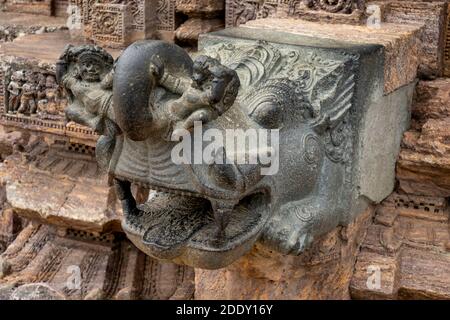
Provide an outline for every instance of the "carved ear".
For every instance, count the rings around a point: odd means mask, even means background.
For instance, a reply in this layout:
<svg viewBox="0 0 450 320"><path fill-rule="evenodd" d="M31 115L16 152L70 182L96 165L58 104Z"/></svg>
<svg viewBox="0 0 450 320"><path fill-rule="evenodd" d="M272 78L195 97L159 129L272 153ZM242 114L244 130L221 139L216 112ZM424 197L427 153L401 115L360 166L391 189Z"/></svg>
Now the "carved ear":
<svg viewBox="0 0 450 320"><path fill-rule="evenodd" d="M352 101L355 87L354 74L345 71L345 66L340 66L318 81L311 96L311 101L317 115L313 123L314 130L322 132L325 130L336 127L343 119L352 106Z"/></svg>

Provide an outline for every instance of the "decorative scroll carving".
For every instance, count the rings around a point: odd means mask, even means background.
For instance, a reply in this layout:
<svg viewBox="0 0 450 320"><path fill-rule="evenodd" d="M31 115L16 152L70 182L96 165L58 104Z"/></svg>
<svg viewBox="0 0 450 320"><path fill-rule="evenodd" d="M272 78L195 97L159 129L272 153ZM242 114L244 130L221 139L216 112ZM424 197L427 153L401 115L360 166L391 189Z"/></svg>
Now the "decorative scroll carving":
<svg viewBox="0 0 450 320"><path fill-rule="evenodd" d="M125 47L130 44L131 39L145 38L156 31L169 31L174 32L176 28L175 17L175 0L71 0L71 4L81 16L81 21L83 25L83 31L85 36L94 40L94 42L103 46L114 47ZM146 14L156 15L154 17L146 17Z"/></svg>
<svg viewBox="0 0 450 320"><path fill-rule="evenodd" d="M254 20L258 18L264 18L268 16L272 12L276 9L277 3L273 1L266 1L244 0L226 0L226 26L229 27L233 26L237 26L241 24L245 24L247 21Z"/></svg>
<svg viewBox="0 0 450 320"><path fill-rule="evenodd" d="M447 15L446 23L445 38L444 57L444 75L446 76L450 76L450 10Z"/></svg>
<svg viewBox="0 0 450 320"><path fill-rule="evenodd" d="M356 6L356 1L354 0L307 0L303 3L307 7L316 10L322 10L331 13L343 13L347 14L352 13ZM293 7L294 15L299 9L295 7L298 6L301 0L298 0L291 3Z"/></svg>
<svg viewBox="0 0 450 320"><path fill-rule="evenodd" d="M310 20L321 20L320 14L339 14L360 16L364 10L364 4L362 0L260 0L226 0L226 27L237 26L251 20L267 18L268 17L301 17ZM346 18L350 22L353 18ZM344 16L337 19L346 19Z"/></svg>
<svg viewBox="0 0 450 320"><path fill-rule="evenodd" d="M144 4L145 6L144 0L130 0L129 2L128 9L130 12L132 19L132 23L131 28L138 31L143 31L145 27L144 24Z"/></svg>
<svg viewBox="0 0 450 320"><path fill-rule="evenodd" d="M100 44L107 44L111 46L123 46L127 44L127 32L126 27L128 26L127 11L128 6L120 4L95 4L93 11L93 37L96 42Z"/></svg>
<svg viewBox="0 0 450 320"><path fill-rule="evenodd" d="M158 30L169 31L174 31L175 29L175 0L158 0L158 3L156 11L158 20L157 27Z"/></svg>
<svg viewBox="0 0 450 320"><path fill-rule="evenodd" d="M83 17L83 23L85 24L89 24L93 23L93 9L97 2L96 0L82 0L82 9L81 13ZM80 0L76 0L74 1L78 1Z"/></svg>

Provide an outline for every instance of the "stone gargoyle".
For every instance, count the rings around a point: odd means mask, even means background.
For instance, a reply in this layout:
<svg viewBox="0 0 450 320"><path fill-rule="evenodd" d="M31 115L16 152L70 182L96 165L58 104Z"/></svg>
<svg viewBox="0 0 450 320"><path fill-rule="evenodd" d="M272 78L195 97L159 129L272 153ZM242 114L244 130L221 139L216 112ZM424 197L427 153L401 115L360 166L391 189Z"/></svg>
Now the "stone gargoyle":
<svg viewBox="0 0 450 320"><path fill-rule="evenodd" d="M91 127L101 135L96 150L99 163L112 177L124 210L123 228L130 240L145 253L159 259L209 269L224 267L246 253L258 241L284 254L300 254L319 236L339 225L349 223L369 202L382 200L359 195L360 188L355 181L361 154L363 112L355 109L358 105L355 91L359 66L358 53L340 52L332 56L306 48L276 45L262 41L231 41L212 42L193 58L177 45L155 40L139 41L128 47L115 62L107 52L97 46L67 47L57 64L57 79L71 98L65 113L68 119ZM262 132L266 148L230 150L227 145L214 149L205 142L213 140L207 132L220 136L234 131L236 138L252 139L252 134ZM145 204L138 206L130 189L133 184L154 190ZM229 161L235 155L243 154L245 160L254 155L271 160L252 163ZM185 147L181 161L174 161L174 150L180 147L181 140ZM209 150L214 161L203 161L201 155ZM185 154L199 155L201 161L189 161ZM198 146L198 135L203 138Z"/></svg>

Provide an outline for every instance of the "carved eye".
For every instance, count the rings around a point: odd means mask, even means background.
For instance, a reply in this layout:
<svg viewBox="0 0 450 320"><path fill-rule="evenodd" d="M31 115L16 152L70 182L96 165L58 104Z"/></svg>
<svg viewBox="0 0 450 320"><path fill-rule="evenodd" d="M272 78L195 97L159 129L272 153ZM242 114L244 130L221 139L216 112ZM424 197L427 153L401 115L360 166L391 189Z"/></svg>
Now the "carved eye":
<svg viewBox="0 0 450 320"><path fill-rule="evenodd" d="M282 115L281 108L277 102L271 101L267 101L261 103L251 112L250 117L256 122L263 127L267 128L272 129L280 128L282 120Z"/></svg>

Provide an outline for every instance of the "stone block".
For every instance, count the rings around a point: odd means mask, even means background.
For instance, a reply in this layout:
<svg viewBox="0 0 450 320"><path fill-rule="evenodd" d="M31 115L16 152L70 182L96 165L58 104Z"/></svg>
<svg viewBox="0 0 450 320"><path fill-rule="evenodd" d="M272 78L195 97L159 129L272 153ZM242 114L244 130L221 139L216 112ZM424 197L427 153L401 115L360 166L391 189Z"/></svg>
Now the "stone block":
<svg viewBox="0 0 450 320"><path fill-rule="evenodd" d="M353 299L450 299L450 280L448 276L450 261L448 253L450 240L449 234L448 211L447 203L445 198L408 195L393 193L377 210L376 217L373 224L369 227L356 262L355 269L350 286L351 295ZM392 217L393 223L389 225L379 223L377 218L380 214Z"/></svg>
<svg viewBox="0 0 450 320"><path fill-rule="evenodd" d="M328 23L333 24L361 24L365 17L364 12L365 9L363 1L348 0L332 2L327 2L315 0L308 1L296 0L289 1L281 0L263 0L259 1L247 0L226 0L226 27L235 27L246 23L252 20L270 18L299 18L304 20Z"/></svg>
<svg viewBox="0 0 450 320"><path fill-rule="evenodd" d="M176 10L191 17L216 17L224 12L225 6L225 0L176 0Z"/></svg>
<svg viewBox="0 0 450 320"><path fill-rule="evenodd" d="M442 78L431 81L420 81L416 91L416 97L413 106L413 126L404 136L397 166L397 177L400 183L399 188L404 192L416 195L450 197L450 133L449 129L450 119L450 97L448 93L450 89L450 80Z"/></svg>
<svg viewBox="0 0 450 320"><path fill-rule="evenodd" d="M7 0L4 8L8 11L20 13L25 13L50 16L52 15L52 0L41 0L43 1L35 0L29 0L21 1Z"/></svg>
<svg viewBox="0 0 450 320"><path fill-rule="evenodd" d="M383 21L388 23L403 24L423 25L424 27L420 36L420 40L422 48L422 54L420 55L419 76L426 78L432 78L437 76L441 76L443 72L444 58L445 35L447 16L447 2L431 2L409 1L390 1L385 3L387 8L384 12Z"/></svg>
<svg viewBox="0 0 450 320"><path fill-rule="evenodd" d="M99 3L94 5L93 9L94 15L93 22L93 40L98 44L103 46L120 48L129 45L131 41L130 36L130 28L132 24L132 18L127 5L115 4L107 4Z"/></svg>
<svg viewBox="0 0 450 320"><path fill-rule="evenodd" d="M223 21L220 19L212 19L194 18L190 18L177 29L176 33L176 37L180 42L188 44L195 46L198 41L199 35L215 31L221 29L223 29L224 25Z"/></svg>
<svg viewBox="0 0 450 320"><path fill-rule="evenodd" d="M342 25L337 26L330 24L316 23L298 20L288 19L279 20L277 19L263 19L259 20L249 21L243 28L258 28L295 34L310 38L314 38L318 41L324 40L335 41L342 41L355 44L377 44L384 47L384 90L386 94L414 81L416 77L421 53L420 38L422 27L418 26L404 25L385 23L379 29L371 28L364 26Z"/></svg>

